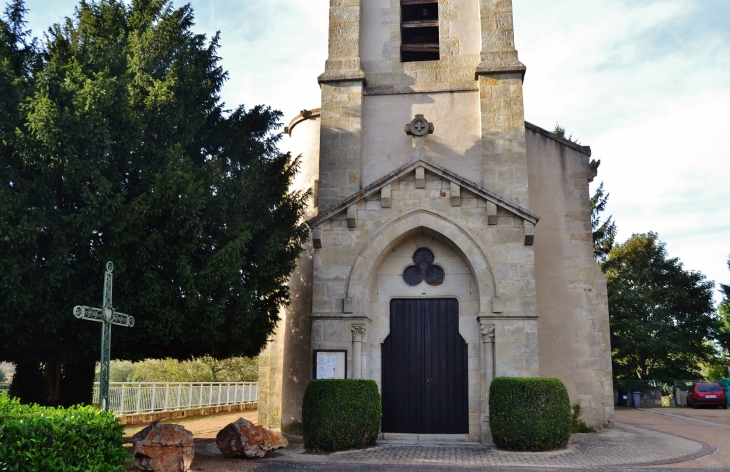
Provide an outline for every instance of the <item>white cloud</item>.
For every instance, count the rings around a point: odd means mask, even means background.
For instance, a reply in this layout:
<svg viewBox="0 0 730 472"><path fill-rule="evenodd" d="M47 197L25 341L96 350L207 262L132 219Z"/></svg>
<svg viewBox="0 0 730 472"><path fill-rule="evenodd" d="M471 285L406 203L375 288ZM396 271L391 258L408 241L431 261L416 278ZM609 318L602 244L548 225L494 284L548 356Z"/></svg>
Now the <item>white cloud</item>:
<svg viewBox="0 0 730 472"><path fill-rule="evenodd" d="M701 271L711 279L730 283L726 262L730 249L730 186L724 182L730 174L730 140L726 139L730 104L730 28L730 3L725 0L612 0L514 0L516 43L521 58L528 68L525 85L526 119L551 130L557 120L593 151L594 158L603 160L596 183L603 181L611 195L608 210L616 219L621 240L636 232L657 231L672 255L680 258L687 268ZM320 97L316 78L323 70L327 52L328 4L327 0L192 0L197 20L196 31L210 33L221 30L223 66L231 73L222 95L229 107L265 103L284 111L286 122L302 108L319 107ZM31 24L37 34L62 17L72 13L76 0L28 0Z"/></svg>
<svg viewBox="0 0 730 472"><path fill-rule="evenodd" d="M701 271L711 279L728 283L730 276L726 263L730 249L730 187L724 182L730 174L730 142L726 139L730 106L730 54L730 33L721 19L730 17L730 4L724 2L664 1L642 2L553 1L515 0L516 45L528 69L525 84L526 119L551 130L557 120L592 150L594 158L603 160L596 183L603 181L611 194L608 209L617 222L621 241L636 232L656 231L666 244L671 257L679 257L688 269Z"/></svg>

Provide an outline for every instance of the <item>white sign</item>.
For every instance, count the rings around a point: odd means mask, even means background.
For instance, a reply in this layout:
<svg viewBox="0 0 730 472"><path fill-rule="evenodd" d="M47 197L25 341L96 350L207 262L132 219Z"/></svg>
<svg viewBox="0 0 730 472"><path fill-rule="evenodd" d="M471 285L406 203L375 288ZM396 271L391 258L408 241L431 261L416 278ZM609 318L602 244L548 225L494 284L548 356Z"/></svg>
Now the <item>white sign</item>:
<svg viewBox="0 0 730 472"><path fill-rule="evenodd" d="M323 352L321 351L316 353L316 379L341 379L345 378L345 366L346 356L345 352Z"/></svg>

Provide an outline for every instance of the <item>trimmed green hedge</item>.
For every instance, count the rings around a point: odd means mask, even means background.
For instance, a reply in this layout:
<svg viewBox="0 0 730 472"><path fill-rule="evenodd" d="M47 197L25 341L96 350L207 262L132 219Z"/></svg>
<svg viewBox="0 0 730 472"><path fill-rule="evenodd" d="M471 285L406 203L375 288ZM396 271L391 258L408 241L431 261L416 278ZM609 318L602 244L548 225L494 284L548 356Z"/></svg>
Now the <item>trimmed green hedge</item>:
<svg viewBox="0 0 730 472"><path fill-rule="evenodd" d="M543 451L566 448L570 436L572 419L570 403L566 388L560 380L551 378L514 378L500 377L493 381L490 388L489 407L490 426L494 442L501 448L518 451Z"/></svg>
<svg viewBox="0 0 730 472"><path fill-rule="evenodd" d="M303 438L305 446L314 450L333 451L355 448L361 448L374 444L380 428L382 413L381 401L376 383L371 380L347 380L311 380L304 395L302 413L304 434Z"/></svg>
<svg viewBox="0 0 730 472"><path fill-rule="evenodd" d="M0 470L4 471L105 472L126 472L125 466L130 456L124 449L122 440L123 428L112 413L107 413L90 406L75 406L67 409L44 407L20 404L19 400L6 395L0 395Z"/></svg>

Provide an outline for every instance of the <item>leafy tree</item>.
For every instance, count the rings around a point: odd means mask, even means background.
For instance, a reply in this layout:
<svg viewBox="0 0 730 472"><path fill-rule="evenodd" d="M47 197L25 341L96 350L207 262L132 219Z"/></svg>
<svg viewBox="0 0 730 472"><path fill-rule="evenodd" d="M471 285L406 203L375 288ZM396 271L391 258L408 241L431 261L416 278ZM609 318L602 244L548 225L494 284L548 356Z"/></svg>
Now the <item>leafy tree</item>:
<svg viewBox="0 0 730 472"><path fill-rule="evenodd" d="M611 216L602 221L601 214L605 211L610 193L604 193L604 185L602 181L596 190L590 201L591 207L591 219L593 235L594 251L594 257L600 264L604 261L615 244L616 231L617 231L616 225Z"/></svg>
<svg viewBox="0 0 730 472"><path fill-rule="evenodd" d="M236 357L221 360L208 356L182 361L178 361L174 359L149 359L135 364L128 381L154 382L250 382L258 380L258 358Z"/></svg>
<svg viewBox="0 0 730 472"><path fill-rule="evenodd" d="M730 285L720 284L720 288L724 297L718 308L721 322L720 331L718 338L719 343L726 352L730 355ZM728 260L728 267L730 270L730 257Z"/></svg>
<svg viewBox="0 0 730 472"><path fill-rule="evenodd" d="M685 270L678 258L668 258L665 246L652 232L644 234L635 234L624 243L615 245L603 265L607 278L614 375L620 378L657 379L662 380L699 378L702 363L709 363L714 359L715 351L712 341L716 337L718 322L713 304L713 282L706 280L704 275L698 272Z"/></svg>
<svg viewBox="0 0 730 472"><path fill-rule="evenodd" d="M299 161L277 151L281 113L262 106L226 111L218 95L227 75L219 66L219 39L192 33L193 13L189 5L174 9L169 0L103 0L79 3L71 17L49 29L34 66L22 29L22 2L16 2L3 26L3 73L12 77L1 84L16 93L0 128L15 130L3 145L0 172L0 348L0 359L16 361L15 391L26 401L37 388L39 374L47 386L61 376L60 399L46 394L41 401L68 404L90 401L95 362L99 355L100 325L75 319L71 311L76 304L99 306L102 294L102 271L106 260L114 261L114 305L137 319L134 328L113 329L112 356L127 359L256 356L277 324L279 308L289 301L287 281L309 233L301 219L308 194L288 191ZM22 65L11 69L6 56Z"/></svg>

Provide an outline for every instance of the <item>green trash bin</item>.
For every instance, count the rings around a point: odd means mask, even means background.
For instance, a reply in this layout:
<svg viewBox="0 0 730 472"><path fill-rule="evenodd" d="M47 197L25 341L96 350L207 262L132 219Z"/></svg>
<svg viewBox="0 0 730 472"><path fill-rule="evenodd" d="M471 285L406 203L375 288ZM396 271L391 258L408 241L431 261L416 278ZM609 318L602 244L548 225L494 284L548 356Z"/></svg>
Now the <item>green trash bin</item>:
<svg viewBox="0 0 730 472"><path fill-rule="evenodd" d="M719 382L721 386L725 392L727 401L728 401L728 405L730 405L730 378L721 378Z"/></svg>

